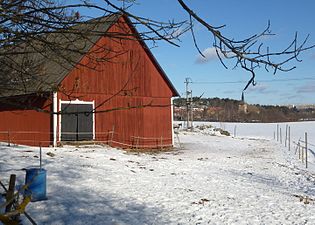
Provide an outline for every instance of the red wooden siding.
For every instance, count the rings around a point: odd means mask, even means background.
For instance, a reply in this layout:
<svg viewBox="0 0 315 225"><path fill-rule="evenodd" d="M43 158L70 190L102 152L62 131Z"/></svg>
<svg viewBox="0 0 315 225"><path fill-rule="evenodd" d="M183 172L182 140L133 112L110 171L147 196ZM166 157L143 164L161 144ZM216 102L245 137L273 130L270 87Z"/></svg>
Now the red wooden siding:
<svg viewBox="0 0 315 225"><path fill-rule="evenodd" d="M39 108L48 112L39 112L34 110L28 109L21 109L21 105L11 106L6 105L2 104L0 108L0 141L9 142L17 144L22 144L26 145L37 146L41 143L43 146L47 146L51 145L52 134L51 129L51 114L50 116L51 101L41 98L36 99L29 107ZM35 97L29 96L30 99Z"/></svg>
<svg viewBox="0 0 315 225"><path fill-rule="evenodd" d="M82 58L80 62L64 79L61 83L57 95L58 101L57 110L60 111L60 101L76 100L94 102L96 108L95 121L96 140L103 141L111 140L113 145L122 147L139 146L155 147L168 146L172 145L171 102L171 97L177 94L170 84L153 57L141 41L123 39L119 40L114 38L101 37L86 56ZM46 110L46 113L32 110L32 107L25 109L2 106L0 112L0 135L0 140L8 141L8 130L10 137L10 141L18 144L37 145L41 142L45 147L53 143L53 132L52 96L48 96L48 100L39 99L31 104L36 108ZM118 33L122 32L131 33L136 32L126 22L124 17L120 17L119 22L112 26L108 32ZM58 116L57 138L60 136L60 116ZM100 51L100 46L108 48L109 52ZM107 61L94 60L105 56Z"/></svg>
<svg viewBox="0 0 315 225"><path fill-rule="evenodd" d="M78 99L82 101L95 101L96 111L95 121L96 127L96 133L111 131L115 131L114 137L116 141L132 145L135 142L140 145L149 145L156 144L158 138L165 145L171 145L172 141L171 112L170 99L174 94L156 66L152 60L151 56L147 54L140 42L133 40L116 40L106 37L102 37L91 50L89 54L82 59L81 64L90 66L76 68L62 81L61 86L64 93L58 92L58 100L69 100L69 94L72 100ZM122 29L122 24L110 28L109 32L120 32L123 30L131 32L124 22ZM114 49L118 54L111 52L107 54L97 52L98 46L105 46L109 49ZM96 62L90 59L97 54L97 58L104 57L112 57L109 62ZM130 109L116 110L109 112L103 112L105 111L119 108L128 108ZM96 140L104 138L97 134ZM96 67L92 70L88 67Z"/></svg>

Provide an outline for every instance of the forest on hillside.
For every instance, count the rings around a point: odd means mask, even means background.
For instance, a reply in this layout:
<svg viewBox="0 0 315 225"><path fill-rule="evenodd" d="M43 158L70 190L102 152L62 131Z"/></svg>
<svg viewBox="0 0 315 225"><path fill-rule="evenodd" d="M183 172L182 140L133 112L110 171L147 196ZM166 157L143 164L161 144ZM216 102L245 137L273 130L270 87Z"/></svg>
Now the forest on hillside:
<svg viewBox="0 0 315 225"><path fill-rule="evenodd" d="M207 121L242 122L275 122L304 121L315 120L315 106L280 106L268 105L248 104L241 101L231 99L209 98L195 98L190 101L188 105L191 109L193 114L193 119L196 121ZM174 99L174 114L175 120L185 120L187 112L187 102L185 98Z"/></svg>

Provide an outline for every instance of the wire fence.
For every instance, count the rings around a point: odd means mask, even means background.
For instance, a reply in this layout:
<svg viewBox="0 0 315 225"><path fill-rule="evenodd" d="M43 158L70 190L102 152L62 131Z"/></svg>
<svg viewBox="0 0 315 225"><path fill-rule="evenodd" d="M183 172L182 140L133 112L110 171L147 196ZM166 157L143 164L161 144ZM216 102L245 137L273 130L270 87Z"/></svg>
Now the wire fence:
<svg viewBox="0 0 315 225"><path fill-rule="evenodd" d="M304 135L302 136L297 140L291 140L291 127L288 125L285 126L285 133L278 123L276 129L274 132L273 136L275 141L279 142L289 149L289 151L291 151L293 146L294 151L294 155L296 155L301 162L305 165L305 168L308 168L310 163L314 163L309 159L311 158L315 158L315 144L310 142L309 140L308 133L304 131Z"/></svg>
<svg viewBox="0 0 315 225"><path fill-rule="evenodd" d="M109 145L114 147L118 147L132 149L162 149L172 147L172 137L161 136L157 137L131 136L129 136L112 131L105 132L63 132L62 134L68 136L68 138L61 138L61 141L58 141L57 145L59 146L65 144L75 144L93 143L104 144ZM8 146L15 144L27 145L36 146L53 146L53 132L27 131L0 131L0 141L7 143ZM76 138L77 136L82 137L79 141Z"/></svg>

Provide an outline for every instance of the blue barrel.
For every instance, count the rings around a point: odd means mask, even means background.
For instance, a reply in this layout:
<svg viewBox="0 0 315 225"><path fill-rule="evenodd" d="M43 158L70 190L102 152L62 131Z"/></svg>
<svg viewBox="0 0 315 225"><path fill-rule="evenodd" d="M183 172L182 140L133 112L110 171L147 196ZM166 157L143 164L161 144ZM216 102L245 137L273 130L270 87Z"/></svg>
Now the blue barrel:
<svg viewBox="0 0 315 225"><path fill-rule="evenodd" d="M45 169L35 168L29 168L31 169L26 169L26 174L25 183L27 187L24 194L26 196L31 196L31 201L33 202L47 199L46 194L46 171Z"/></svg>

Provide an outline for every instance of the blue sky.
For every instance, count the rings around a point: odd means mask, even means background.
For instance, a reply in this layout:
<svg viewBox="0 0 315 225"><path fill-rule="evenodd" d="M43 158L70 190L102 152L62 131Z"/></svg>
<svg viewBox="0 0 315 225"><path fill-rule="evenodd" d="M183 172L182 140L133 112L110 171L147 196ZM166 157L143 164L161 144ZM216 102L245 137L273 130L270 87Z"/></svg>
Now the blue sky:
<svg viewBox="0 0 315 225"><path fill-rule="evenodd" d="M310 34L309 45L315 44L315 30L314 26L315 18L315 1L307 0L274 0L254 1L250 0L226 1L186 0L185 2L199 15L209 23L216 26L225 24L226 28L222 28L221 33L231 38L240 39L248 37L265 29L269 19L271 23L271 31L277 35L269 37L264 40L271 49L282 50L293 40L296 30L301 40ZM200 49L208 53L209 57L205 62L200 62L200 56L194 46L190 32L185 34L181 38L180 47L176 47L164 42L158 42L158 47L151 48L153 53L180 94L185 95L185 88L184 81L186 77L190 77L194 83L190 84L194 96L200 96L203 92L205 97L214 97L239 99L246 82L250 78L250 74L239 68L233 69L231 64L229 69L225 69L213 55L211 50L213 38L201 25L196 25L195 32ZM262 69L257 70L257 85L248 89L245 93L245 100L250 103L259 104L315 104L315 48L304 53L299 57L304 61L293 63L297 68L290 72L279 72L275 75ZM157 20L184 20L189 19L176 0L141 0L129 10L138 15ZM149 47L153 45L148 43Z"/></svg>

